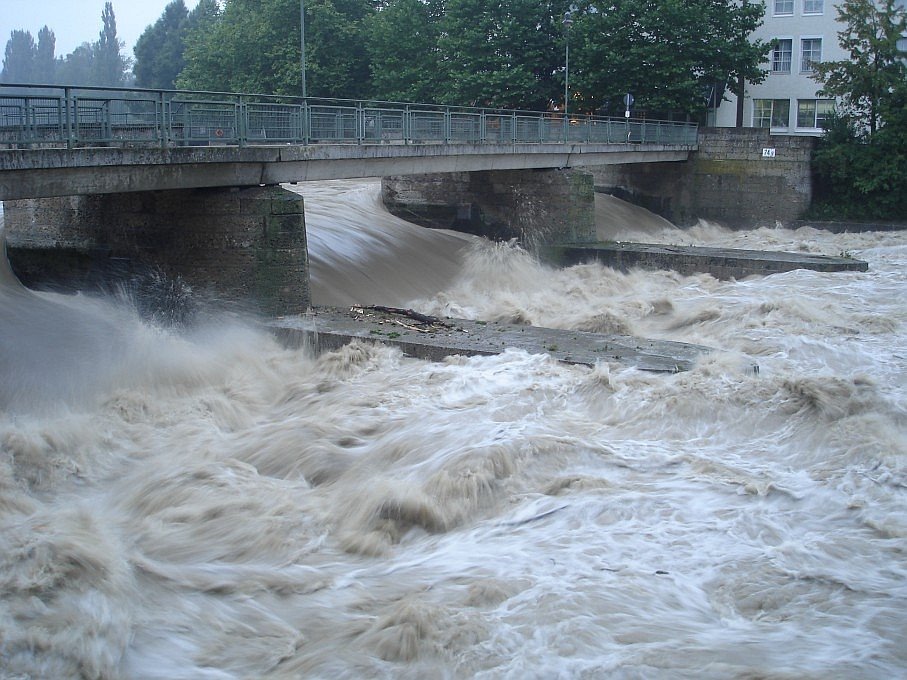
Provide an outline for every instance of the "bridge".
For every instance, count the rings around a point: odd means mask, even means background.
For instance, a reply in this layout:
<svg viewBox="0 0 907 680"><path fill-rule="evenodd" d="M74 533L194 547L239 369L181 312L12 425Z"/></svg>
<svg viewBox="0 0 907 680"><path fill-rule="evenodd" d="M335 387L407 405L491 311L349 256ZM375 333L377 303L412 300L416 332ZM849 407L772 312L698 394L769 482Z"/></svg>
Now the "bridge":
<svg viewBox="0 0 907 680"><path fill-rule="evenodd" d="M290 98L259 95L110 88L80 88L0 84L0 181L0 200L129 191L271 184L288 182L438 172L582 167L596 165L685 160L696 144L697 126L689 123L573 115L568 121L556 113L358 101Z"/></svg>
<svg viewBox="0 0 907 680"><path fill-rule="evenodd" d="M579 186L569 169L603 165L683 161L696 149L698 128L692 123L575 115L567 119L559 113L444 106L426 104L283 97L249 94L0 84L0 199L5 202L9 236L30 231L46 241L81 249L107 247L113 256L167 259L169 270L191 278L196 274L150 243L164 239L174 249L193 252L196 263L212 261L202 255L206 243L251 243L253 263L239 264L231 275L264 281L252 298L281 297L271 309L296 309L308 302L291 291L303 283L304 212L301 196L279 189L278 184L327 179L423 175L429 173L484 173L481 184L510 185L514 221L560 223L554 230L547 226L544 239L584 239L590 225L577 226L580 203L591 220L591 186ZM526 190L552 208L526 216ZM459 196L458 201L481 206L482 199ZM289 265L296 272L288 279L276 270ZM202 278L210 283L213 263ZM168 233L177 225L181 235ZM538 183L549 172L551 181ZM529 189L519 187L531 178Z"/></svg>

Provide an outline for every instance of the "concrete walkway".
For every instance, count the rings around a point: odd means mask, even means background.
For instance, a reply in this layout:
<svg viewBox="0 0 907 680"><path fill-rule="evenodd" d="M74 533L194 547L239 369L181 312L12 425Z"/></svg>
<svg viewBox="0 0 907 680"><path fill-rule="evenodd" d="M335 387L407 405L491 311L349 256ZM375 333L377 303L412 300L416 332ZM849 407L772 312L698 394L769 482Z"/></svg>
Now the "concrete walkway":
<svg viewBox="0 0 907 680"><path fill-rule="evenodd" d="M709 351L706 347L682 343L650 340L626 336L604 335L581 331L563 330L494 322L480 322L457 319L429 317L406 310L376 307L353 307L347 310L332 308L315 308L310 314L281 318L268 322L268 327L287 344L294 347L307 345L315 348L316 352L333 350L354 340L376 341L399 347L407 356L437 361L452 355L497 355L512 347L532 353L544 353L566 363L593 366L597 361L615 362L635 366L643 371L674 372L688 370L699 356Z"/></svg>

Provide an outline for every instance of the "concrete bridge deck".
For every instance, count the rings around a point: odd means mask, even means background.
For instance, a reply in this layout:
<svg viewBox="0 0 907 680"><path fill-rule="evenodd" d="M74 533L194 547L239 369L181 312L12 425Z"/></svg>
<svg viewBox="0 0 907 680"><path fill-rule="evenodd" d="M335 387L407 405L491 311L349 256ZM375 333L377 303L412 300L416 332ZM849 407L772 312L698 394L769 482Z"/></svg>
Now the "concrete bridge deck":
<svg viewBox="0 0 907 680"><path fill-rule="evenodd" d="M270 185L305 181L490 170L523 170L687 160L692 146L655 143L611 144L589 143L524 143L502 144L464 143L456 144L426 143L418 144L339 144L262 146L221 146L160 148L0 149L0 200L197 188Z"/></svg>

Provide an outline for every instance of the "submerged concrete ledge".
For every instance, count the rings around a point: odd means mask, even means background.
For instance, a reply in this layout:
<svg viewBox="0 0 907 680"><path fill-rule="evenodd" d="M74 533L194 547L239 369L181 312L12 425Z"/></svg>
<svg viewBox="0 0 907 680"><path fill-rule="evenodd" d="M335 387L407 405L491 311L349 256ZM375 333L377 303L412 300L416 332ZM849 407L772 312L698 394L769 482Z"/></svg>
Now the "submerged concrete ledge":
<svg viewBox="0 0 907 680"><path fill-rule="evenodd" d="M530 353L547 354L564 363L591 366L600 361L613 362L634 366L642 370L660 372L676 372L690 369L696 359L710 350L706 347L689 344L645 339L628 336L604 335L590 332L554 329L497 322L486 322L431 317L404 310L380 307L352 307L348 310L333 308L315 308L307 315L284 317L268 322L268 327L287 345L296 347L308 344L318 352L336 349L354 340L375 341L398 347L408 356L436 361L452 355L474 356L499 354L510 348L522 349Z"/></svg>
<svg viewBox="0 0 907 680"><path fill-rule="evenodd" d="M699 273L708 273L720 279L742 278L753 275L766 275L800 269L806 269L825 272L868 271L868 262L846 257L837 257L797 253L706 247L635 243L603 242L591 244L569 244L545 247L541 253L547 260L562 266L568 266L586 262L595 261L616 269L672 270L687 275Z"/></svg>

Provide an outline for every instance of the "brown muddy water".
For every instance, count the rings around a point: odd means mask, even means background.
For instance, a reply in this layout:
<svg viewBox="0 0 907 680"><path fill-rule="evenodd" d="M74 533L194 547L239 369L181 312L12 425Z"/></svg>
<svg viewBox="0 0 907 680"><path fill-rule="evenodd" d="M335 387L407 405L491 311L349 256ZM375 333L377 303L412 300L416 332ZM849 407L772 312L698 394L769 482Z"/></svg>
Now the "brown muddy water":
<svg viewBox="0 0 907 680"><path fill-rule="evenodd" d="M804 270L735 282L663 272L615 272L594 263L557 271L540 265L518 248L415 227L384 212L374 181L300 184L306 198L315 303L404 305L432 314L639 335L707 345L717 350L686 374L653 374L604 362L589 370L514 349L499 356L431 362L409 359L388 347L359 344L319 356L281 347L269 335L238 319L174 330L147 323L122 299L37 293L22 288L0 259L0 678L895 678L907 663L907 232L832 235L811 229L729 232L708 224L683 232L635 208L600 200L601 233L626 240L852 254L871 263L869 272L827 274Z"/></svg>

